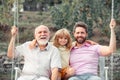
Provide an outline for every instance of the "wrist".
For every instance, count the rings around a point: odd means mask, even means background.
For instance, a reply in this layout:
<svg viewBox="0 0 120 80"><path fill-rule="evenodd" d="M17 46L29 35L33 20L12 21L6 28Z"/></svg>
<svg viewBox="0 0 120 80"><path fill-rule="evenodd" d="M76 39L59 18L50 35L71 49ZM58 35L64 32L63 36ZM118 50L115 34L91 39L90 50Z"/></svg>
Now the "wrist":
<svg viewBox="0 0 120 80"><path fill-rule="evenodd" d="M111 28L111 31L114 31L114 28Z"/></svg>
<svg viewBox="0 0 120 80"><path fill-rule="evenodd" d="M11 39L14 40L17 38L14 36L12 36Z"/></svg>

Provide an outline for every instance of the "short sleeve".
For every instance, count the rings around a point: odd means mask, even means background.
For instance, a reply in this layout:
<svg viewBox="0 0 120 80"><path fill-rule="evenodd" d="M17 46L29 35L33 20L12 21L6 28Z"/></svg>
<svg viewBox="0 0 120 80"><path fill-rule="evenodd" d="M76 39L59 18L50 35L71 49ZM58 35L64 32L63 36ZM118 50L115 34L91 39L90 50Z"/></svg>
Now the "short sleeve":
<svg viewBox="0 0 120 80"><path fill-rule="evenodd" d="M51 57L51 68L55 68L56 67L61 68L61 62L60 53L58 49L56 48L54 48L53 51L53 53Z"/></svg>
<svg viewBox="0 0 120 80"><path fill-rule="evenodd" d="M96 48L96 52L98 56L101 56L100 49L101 45L97 45L95 46Z"/></svg>
<svg viewBox="0 0 120 80"><path fill-rule="evenodd" d="M26 42L18 46L16 46L15 51L15 57L23 56L24 54L25 53L26 53L29 43L30 42Z"/></svg>

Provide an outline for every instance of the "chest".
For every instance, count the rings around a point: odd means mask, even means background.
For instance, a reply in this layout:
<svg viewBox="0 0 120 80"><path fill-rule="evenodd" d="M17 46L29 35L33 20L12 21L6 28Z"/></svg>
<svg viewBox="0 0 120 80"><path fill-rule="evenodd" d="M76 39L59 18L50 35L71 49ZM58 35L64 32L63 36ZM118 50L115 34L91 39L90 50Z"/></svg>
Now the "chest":
<svg viewBox="0 0 120 80"><path fill-rule="evenodd" d="M24 57L25 61L25 62L36 63L49 63L50 59L50 54L46 51L32 50L31 52L29 49L28 53L25 53L24 55L25 59Z"/></svg>
<svg viewBox="0 0 120 80"><path fill-rule="evenodd" d="M95 59L99 57L99 53L98 52L95 48L89 47L85 47L81 48L73 49L71 52L71 59L74 60L82 60L80 61L85 60L90 60Z"/></svg>

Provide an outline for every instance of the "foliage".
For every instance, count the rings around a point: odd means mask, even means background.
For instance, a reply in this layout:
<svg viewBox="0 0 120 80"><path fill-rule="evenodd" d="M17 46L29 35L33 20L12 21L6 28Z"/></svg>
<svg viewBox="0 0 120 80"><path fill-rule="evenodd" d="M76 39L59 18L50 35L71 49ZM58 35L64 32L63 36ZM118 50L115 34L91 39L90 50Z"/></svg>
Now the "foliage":
<svg viewBox="0 0 120 80"><path fill-rule="evenodd" d="M61 0L25 0L24 5L24 9L28 11L31 11L29 10L34 11L47 11L49 6L54 6L54 4L60 4L61 2Z"/></svg>
<svg viewBox="0 0 120 80"><path fill-rule="evenodd" d="M109 23L111 16L111 0L49 0L19 0L19 3L23 3L25 6L25 2L27 5L26 5L27 7L29 3L30 4L33 6L35 6L35 3L42 3L43 6L47 6L51 5L53 6L51 9L51 16L45 14L49 13L49 10L45 11L39 11L39 13L37 16L33 14L33 12L28 14L30 14L29 17L27 13L30 11L25 11L25 12L19 14L19 26L24 27L28 26L32 27L37 25L40 24L48 24L51 26L55 25L54 26L59 29L62 28L68 28L71 32L73 27L75 23L75 22L79 21L83 21L88 24L89 33L89 37L93 36L93 34L92 34L94 29L97 28L99 29L100 33L102 33L101 37L102 36L108 36L109 38ZM11 8L13 7L13 2L16 0L0 0L0 25L7 24L7 26L11 26L13 23L13 12L11 12ZM113 0L115 1L114 10L114 16L119 22L120 20L120 7L119 9L120 4L120 0ZM120 32L119 28L118 27L116 31L117 36L117 40L120 41L119 31ZM1 37L5 34L1 31L0 30L1 35L0 35ZM62 1L62 4L57 4L61 2ZM103 42L104 42L104 40L100 40ZM51 20L52 21L54 22L52 24ZM28 35L24 36L27 37L27 36ZM52 20L51 19L52 16ZM23 33L22 35L24 35ZM32 14L32 17L31 15Z"/></svg>
<svg viewBox="0 0 120 80"><path fill-rule="evenodd" d="M83 21L89 25L89 27L88 27L90 35L88 36L91 37L92 35L92 30L96 27L97 27L101 30L102 34L102 35L106 35L109 34L109 27L107 27L110 21L111 15L111 1L109 0L103 0L105 1L101 0L63 0L63 3L61 5L57 5L51 8L52 19L54 24L55 24L58 29L63 27L68 29L71 30L72 30L73 25L74 27L75 22L79 21ZM119 0L115 0L117 1L113 4L116 4L115 9L116 9L115 11L115 15L118 15L118 12L120 4L116 2L119 2ZM115 16L116 18L118 17L116 16Z"/></svg>
<svg viewBox="0 0 120 80"><path fill-rule="evenodd" d="M0 23L3 24L7 24L11 23L11 15L10 10L12 6L11 6L14 0L1 0L0 3L1 3L0 6Z"/></svg>

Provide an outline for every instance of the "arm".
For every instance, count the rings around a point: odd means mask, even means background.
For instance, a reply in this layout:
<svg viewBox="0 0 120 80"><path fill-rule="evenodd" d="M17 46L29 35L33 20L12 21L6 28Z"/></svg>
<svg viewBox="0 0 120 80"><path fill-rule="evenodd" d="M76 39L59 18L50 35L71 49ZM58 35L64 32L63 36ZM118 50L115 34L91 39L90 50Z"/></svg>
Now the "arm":
<svg viewBox="0 0 120 80"><path fill-rule="evenodd" d="M52 71L51 80L57 80L58 78L58 68L53 68Z"/></svg>
<svg viewBox="0 0 120 80"><path fill-rule="evenodd" d="M106 56L112 54L116 49L116 38L114 29L116 25L116 23L114 19L111 19L110 26L111 31L110 40L109 46L102 46L100 49L100 51L101 55Z"/></svg>
<svg viewBox="0 0 120 80"><path fill-rule="evenodd" d="M15 40L17 33L18 30L17 29L14 25L11 30L11 34L12 36L8 47L7 56L10 58L14 58L14 54L15 44Z"/></svg>

